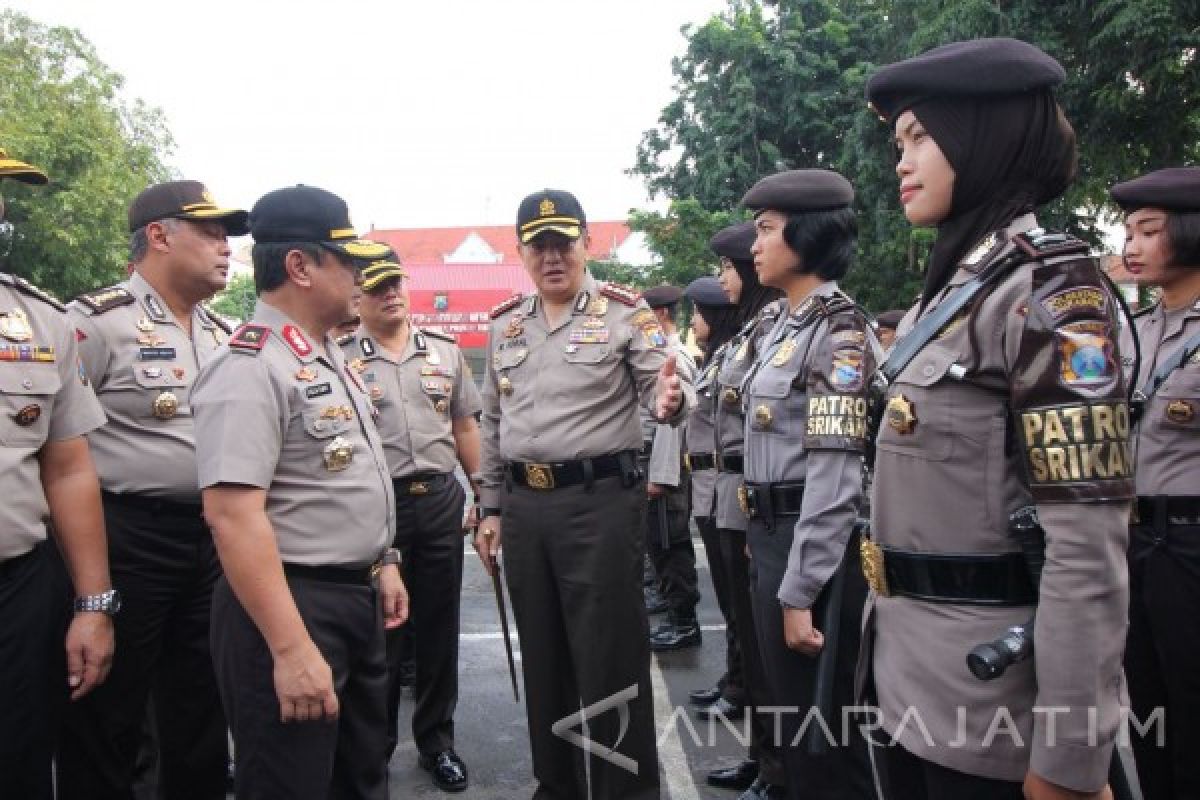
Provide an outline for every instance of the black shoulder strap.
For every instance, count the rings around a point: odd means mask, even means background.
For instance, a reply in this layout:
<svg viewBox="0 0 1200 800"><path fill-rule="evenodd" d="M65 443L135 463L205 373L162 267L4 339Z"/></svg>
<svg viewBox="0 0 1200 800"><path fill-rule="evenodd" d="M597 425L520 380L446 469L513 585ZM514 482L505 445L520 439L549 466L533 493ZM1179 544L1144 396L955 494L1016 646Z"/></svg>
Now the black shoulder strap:
<svg viewBox="0 0 1200 800"><path fill-rule="evenodd" d="M1188 340L1164 362L1159 367L1147 380L1141 389L1134 396L1134 400L1141 403L1147 402L1158 390L1174 371L1184 365L1200 348L1200 331Z"/></svg>

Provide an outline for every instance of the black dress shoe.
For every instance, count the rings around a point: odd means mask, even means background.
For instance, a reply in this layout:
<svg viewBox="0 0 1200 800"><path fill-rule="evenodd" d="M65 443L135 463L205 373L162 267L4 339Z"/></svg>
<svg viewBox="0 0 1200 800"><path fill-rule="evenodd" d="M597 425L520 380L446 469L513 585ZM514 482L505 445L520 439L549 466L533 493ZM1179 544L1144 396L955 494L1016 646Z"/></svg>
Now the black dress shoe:
<svg viewBox="0 0 1200 800"><path fill-rule="evenodd" d="M716 701L709 705L698 709L695 712L697 718L706 721L721 715L728 719L740 718L745 712L745 705L732 703L720 696Z"/></svg>
<svg viewBox="0 0 1200 800"><path fill-rule="evenodd" d="M688 623L668 625L663 631L650 636L650 650L657 652L669 651L695 647L699 647L702 643L702 634L699 626L694 620Z"/></svg>
<svg viewBox="0 0 1200 800"><path fill-rule="evenodd" d="M668 609L668 604L655 587L648 587L644 589L644 601L647 614L657 614L666 612Z"/></svg>
<svg viewBox="0 0 1200 800"><path fill-rule="evenodd" d="M786 791L784 787L770 784L756 778L749 788L739 796L738 800L781 800L786 797Z"/></svg>
<svg viewBox="0 0 1200 800"><path fill-rule="evenodd" d="M757 761L747 759L734 766L709 772L706 778L707 784L713 787L736 790L743 790L749 788L757 779L759 768Z"/></svg>
<svg viewBox="0 0 1200 800"><path fill-rule="evenodd" d="M439 789L449 792L460 792L465 790L468 785L467 769L461 758L452 750L446 750L438 753L427 755L421 753L418 764L421 768L431 773L434 783Z"/></svg>
<svg viewBox="0 0 1200 800"><path fill-rule="evenodd" d="M689 700L692 704L700 706L706 706L711 704L722 696L722 689L717 686L709 688L693 690L689 692Z"/></svg>

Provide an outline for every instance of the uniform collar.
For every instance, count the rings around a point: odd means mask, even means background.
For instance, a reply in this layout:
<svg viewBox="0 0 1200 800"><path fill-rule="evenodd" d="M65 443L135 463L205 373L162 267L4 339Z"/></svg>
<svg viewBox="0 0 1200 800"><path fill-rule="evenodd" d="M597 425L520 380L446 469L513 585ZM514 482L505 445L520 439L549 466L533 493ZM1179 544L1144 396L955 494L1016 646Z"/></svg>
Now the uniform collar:
<svg viewBox="0 0 1200 800"><path fill-rule="evenodd" d="M136 299L147 317L156 323L178 325L177 321L157 289L139 273L135 271L130 276L126 283L126 288ZM206 329L213 329L215 325L197 304L192 311L193 320L197 322Z"/></svg>
<svg viewBox="0 0 1200 800"><path fill-rule="evenodd" d="M590 272L585 272L585 278L583 283L573 302L572 309L572 316L575 316L587 313L592 306L592 302L599 296L599 285Z"/></svg>
<svg viewBox="0 0 1200 800"><path fill-rule="evenodd" d="M282 341L288 350L301 362L307 364L317 359L320 354L320 347L294 321L281 311L260 298L256 303L254 314L251 321L268 326ZM327 333L324 344L327 352L332 353L336 345Z"/></svg>

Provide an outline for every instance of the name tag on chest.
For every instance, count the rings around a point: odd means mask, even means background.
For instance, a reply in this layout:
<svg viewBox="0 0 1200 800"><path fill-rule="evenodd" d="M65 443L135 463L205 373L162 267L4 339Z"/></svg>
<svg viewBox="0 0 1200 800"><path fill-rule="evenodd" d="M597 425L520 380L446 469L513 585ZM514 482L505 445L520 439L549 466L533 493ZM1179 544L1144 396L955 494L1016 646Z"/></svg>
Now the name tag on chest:
<svg viewBox="0 0 1200 800"><path fill-rule="evenodd" d="M163 360L174 360L176 357L176 348L172 347L141 347L138 352L138 356L140 361Z"/></svg>

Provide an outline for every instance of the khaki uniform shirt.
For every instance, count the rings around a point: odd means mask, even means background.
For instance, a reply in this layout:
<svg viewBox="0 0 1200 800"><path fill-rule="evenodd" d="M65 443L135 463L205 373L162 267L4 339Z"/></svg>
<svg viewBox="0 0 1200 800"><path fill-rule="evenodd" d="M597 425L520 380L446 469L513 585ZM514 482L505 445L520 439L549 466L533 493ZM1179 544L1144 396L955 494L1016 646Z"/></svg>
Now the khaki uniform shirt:
<svg viewBox="0 0 1200 800"><path fill-rule="evenodd" d="M709 360L699 372L696 383L697 403L688 416L684 434L684 448L686 453L712 455L715 451L715 434L714 421L716 396L715 391L715 374L726 345L710 355ZM714 468L690 471L692 515L696 517L711 517L715 515L715 489L717 474Z"/></svg>
<svg viewBox="0 0 1200 800"><path fill-rule="evenodd" d="M25 554L46 538L49 510L42 483L38 454L47 442L63 441L87 434L104 423L105 416L91 389L78 357L76 343L61 306L21 279L0 272L0 483L5 499L0 505L0 563Z"/></svg>
<svg viewBox="0 0 1200 800"><path fill-rule="evenodd" d="M981 554L1019 551L1007 528L1008 515L1034 502L1047 539L1036 619L1034 656L992 681L979 681L968 670L964 657L975 645L996 639L1007 627L1027 622L1035 609L929 603L902 597L869 596L866 616L874 615L874 677L885 728L921 758L974 775L1019 782L1030 768L1049 781L1077 790L1096 791L1105 784L1119 715L1128 597L1125 553L1133 471L1128 444L1127 396L1118 361L1116 303L1094 258L1069 255L1024 264L977 297L972 308L951 321L897 377L888 391L888 409L878 437L872 504L872 535L882 547L932 554ZM1028 214L980 244L964 261L946 289L931 301L926 315L975 273L1018 246L1011 236L1037 225ZM897 331L902 338L914 326L912 310ZM1034 707L1068 711L1033 714Z"/></svg>
<svg viewBox="0 0 1200 800"><path fill-rule="evenodd" d="M459 461L451 421L477 414L481 409L481 400L464 357L452 337L412 326L406 350L398 354L388 352L362 329L342 342L343 351L351 368L358 373L378 411L375 420L393 479L420 474L453 472Z"/></svg>
<svg viewBox="0 0 1200 800"><path fill-rule="evenodd" d="M874 371L880 349L865 317L833 282L822 283L789 314L780 316L764 342L742 388L745 417L745 481L751 483L804 482L802 509L796 520L787 568L777 596L782 603L794 608L809 608L841 562L863 499L862 456L865 449L868 423L867 379Z"/></svg>
<svg viewBox="0 0 1200 800"><path fill-rule="evenodd" d="M190 397L191 387L200 369L228 336L224 323L199 305L193 310L191 336L175 319L157 291L140 274L134 273L127 282L81 296L68 306L68 317L75 328L84 367L108 416L108 423L88 437L102 488L111 492L140 494L189 503L199 503L199 490L196 482L195 443Z"/></svg>
<svg viewBox="0 0 1200 800"><path fill-rule="evenodd" d="M314 343L283 313L260 299L250 322L239 329L203 368L192 390L200 487L204 488L224 483L254 486L267 490L266 511L273 526L282 562L313 566L365 566L376 560L395 536L393 489L380 438L371 419L374 410L357 374L348 368L340 348L328 335L322 344Z"/></svg>
<svg viewBox="0 0 1200 800"><path fill-rule="evenodd" d="M538 294L503 304L493 314L489 339L488 367L483 387L481 506L499 509L504 463L512 461L550 463L641 449L642 439L637 410L639 403L652 409L656 401L657 374L668 356L666 339L650 308L630 290L598 283L588 274L571 308L553 328L549 326ZM696 400L690 383L682 379L683 401L671 424L679 424Z"/></svg>
<svg viewBox="0 0 1200 800"><path fill-rule="evenodd" d="M716 407L714 422L715 431L714 446L721 455L742 455L744 451L745 424L742 397L742 382L757 355L761 340L770 333L775 322L786 310L787 300L781 299L768 304L729 342L717 367L714 391ZM748 521L738 502L738 489L745 482L742 474L727 472L718 472L715 485L716 501L716 524L718 528L746 531Z"/></svg>
<svg viewBox="0 0 1200 800"><path fill-rule="evenodd" d="M1138 495L1200 495L1200 350L1165 380L1147 404L1136 430L1136 483ZM1140 389L1155 371L1200 331L1200 300L1190 307L1167 313L1160 303L1135 317L1142 359L1138 384ZM1127 330L1122 334L1121 353L1132 363L1133 347L1132 338Z"/></svg>

